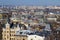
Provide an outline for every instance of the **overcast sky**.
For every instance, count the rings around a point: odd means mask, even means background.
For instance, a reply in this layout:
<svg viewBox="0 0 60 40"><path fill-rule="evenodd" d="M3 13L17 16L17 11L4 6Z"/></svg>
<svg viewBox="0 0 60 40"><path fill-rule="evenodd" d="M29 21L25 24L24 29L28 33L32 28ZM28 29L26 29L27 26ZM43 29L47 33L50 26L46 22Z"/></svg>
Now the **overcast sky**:
<svg viewBox="0 0 60 40"><path fill-rule="evenodd" d="M21 6L26 5L32 6L31 5L37 6L36 5L42 6L41 5L43 6L48 5L60 5L60 0L0 0L0 5L23 5Z"/></svg>

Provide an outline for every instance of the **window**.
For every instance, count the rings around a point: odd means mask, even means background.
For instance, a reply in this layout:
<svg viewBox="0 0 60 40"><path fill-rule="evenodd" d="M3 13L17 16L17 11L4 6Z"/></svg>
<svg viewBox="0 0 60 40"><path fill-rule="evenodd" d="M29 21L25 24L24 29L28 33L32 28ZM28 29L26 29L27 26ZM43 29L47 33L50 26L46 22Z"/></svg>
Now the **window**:
<svg viewBox="0 0 60 40"><path fill-rule="evenodd" d="M15 38L10 38L10 40L15 40Z"/></svg>
<svg viewBox="0 0 60 40"><path fill-rule="evenodd" d="M10 34L10 36L14 36L14 34Z"/></svg>
<svg viewBox="0 0 60 40"><path fill-rule="evenodd" d="M3 39L6 40L6 38Z"/></svg>
<svg viewBox="0 0 60 40"><path fill-rule="evenodd" d="M21 35L23 32L20 32Z"/></svg>
<svg viewBox="0 0 60 40"><path fill-rule="evenodd" d="M10 31L11 33L15 33L15 31Z"/></svg>
<svg viewBox="0 0 60 40"><path fill-rule="evenodd" d="M23 40L25 40L24 38Z"/></svg>
<svg viewBox="0 0 60 40"><path fill-rule="evenodd" d="M32 38L31 40L33 40Z"/></svg>
<svg viewBox="0 0 60 40"><path fill-rule="evenodd" d="M9 33L9 31L6 32Z"/></svg>

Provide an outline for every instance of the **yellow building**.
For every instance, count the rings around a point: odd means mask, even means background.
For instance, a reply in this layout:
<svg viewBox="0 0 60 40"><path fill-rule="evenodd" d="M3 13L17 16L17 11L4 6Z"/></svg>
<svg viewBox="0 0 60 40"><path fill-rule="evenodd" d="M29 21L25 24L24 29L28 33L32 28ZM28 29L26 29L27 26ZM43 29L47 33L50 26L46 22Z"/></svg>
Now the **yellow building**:
<svg viewBox="0 0 60 40"><path fill-rule="evenodd" d="M15 36L17 31L21 30L20 29L19 25L16 26L18 27L10 28L10 24L8 23L4 25L7 27L3 28L2 36L2 40L17 40L15 39L16 37ZM17 37L18 37L18 36L17 35Z"/></svg>
<svg viewBox="0 0 60 40"><path fill-rule="evenodd" d="M16 29L10 29L10 24L8 22L5 26L7 27L5 28L3 28L2 36L3 34L2 39L5 40L12 40L10 39L15 40L14 36L16 31L14 30Z"/></svg>

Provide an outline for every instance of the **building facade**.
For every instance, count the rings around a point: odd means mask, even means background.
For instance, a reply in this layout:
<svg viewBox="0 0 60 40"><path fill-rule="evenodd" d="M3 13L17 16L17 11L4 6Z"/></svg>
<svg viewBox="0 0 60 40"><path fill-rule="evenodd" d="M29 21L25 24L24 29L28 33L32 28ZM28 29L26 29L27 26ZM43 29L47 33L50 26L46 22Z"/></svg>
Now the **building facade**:
<svg viewBox="0 0 60 40"><path fill-rule="evenodd" d="M2 36L3 34L2 39L3 40L15 40L14 36L15 34L15 29L10 29L10 24L7 23L5 26L7 27L5 28L3 28Z"/></svg>
<svg viewBox="0 0 60 40"><path fill-rule="evenodd" d="M24 39L20 39L22 40L26 39L27 36L22 35L24 36L19 35L19 36L17 35L16 35L18 31L23 30L24 30L23 26L24 28L23 24L20 29L20 27L17 23L17 25L13 25L15 26L11 28L9 23L7 21L7 25L6 23L5 26L2 31L2 40L18 40L19 38L19 37Z"/></svg>

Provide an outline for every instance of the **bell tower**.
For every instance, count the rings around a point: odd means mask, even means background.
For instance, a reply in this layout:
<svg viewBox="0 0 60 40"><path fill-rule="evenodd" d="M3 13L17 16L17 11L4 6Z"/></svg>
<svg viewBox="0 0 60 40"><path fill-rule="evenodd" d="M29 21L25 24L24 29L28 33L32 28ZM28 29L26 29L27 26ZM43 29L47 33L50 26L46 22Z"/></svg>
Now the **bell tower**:
<svg viewBox="0 0 60 40"><path fill-rule="evenodd" d="M7 21L6 26L6 40L10 40L10 25Z"/></svg>

